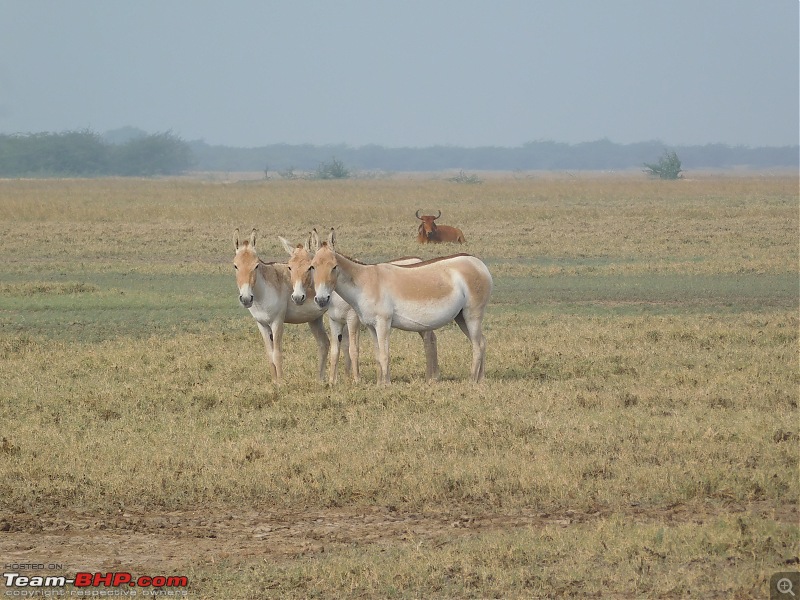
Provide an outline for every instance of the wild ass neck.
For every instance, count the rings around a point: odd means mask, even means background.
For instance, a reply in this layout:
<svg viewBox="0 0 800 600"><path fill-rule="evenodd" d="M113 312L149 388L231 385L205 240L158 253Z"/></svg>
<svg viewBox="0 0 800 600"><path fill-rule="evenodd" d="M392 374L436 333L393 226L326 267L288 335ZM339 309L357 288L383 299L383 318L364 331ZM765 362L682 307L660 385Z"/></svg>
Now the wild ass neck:
<svg viewBox="0 0 800 600"><path fill-rule="evenodd" d="M370 266L356 262L337 252L335 254L339 271L336 282L335 291L349 304L358 310L356 307L360 296L360 283Z"/></svg>

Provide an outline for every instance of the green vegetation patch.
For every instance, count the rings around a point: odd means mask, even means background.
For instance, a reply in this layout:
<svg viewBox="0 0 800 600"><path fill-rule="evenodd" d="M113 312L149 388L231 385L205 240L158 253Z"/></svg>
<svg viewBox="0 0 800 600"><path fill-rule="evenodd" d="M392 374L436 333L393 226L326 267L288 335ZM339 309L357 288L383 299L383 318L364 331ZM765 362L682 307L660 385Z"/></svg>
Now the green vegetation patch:
<svg viewBox="0 0 800 600"><path fill-rule="evenodd" d="M222 323L234 317L250 319L249 313L238 305L235 283L232 276L170 275L125 273L84 274L85 282L58 281L58 275L51 281L13 281L0 287L0 327L7 333L55 339L88 342L112 339L118 336L148 337L175 331L192 332L200 325L215 322Z"/></svg>
<svg viewBox="0 0 800 600"><path fill-rule="evenodd" d="M31 282L12 283L14 284L6 283L0 284L0 295L29 297L35 295L68 295L93 293L99 291L98 287L90 284L79 282L61 282L39 281L29 281Z"/></svg>
<svg viewBox="0 0 800 600"><path fill-rule="evenodd" d="M109 273L84 274L85 281L25 281L18 275L9 277L18 280L0 285L0 324L6 332L74 341L96 341L121 336L147 337L168 331L196 332L199 324L222 326L234 319L251 325L249 313L238 305L233 275ZM488 319L505 311L528 313L552 312L570 314L673 314L791 309L800 302L796 276L790 274L687 276L668 274L653 275L555 275L533 278L497 277Z"/></svg>
<svg viewBox="0 0 800 600"><path fill-rule="evenodd" d="M771 274L711 275L707 276L668 274L653 275L548 276L533 278L496 278L492 303L506 310L547 311L557 310L587 314L609 312L635 313L639 312L680 314L684 312L720 311L731 312L762 309L766 310L791 308L797 306L800 299L797 274Z"/></svg>

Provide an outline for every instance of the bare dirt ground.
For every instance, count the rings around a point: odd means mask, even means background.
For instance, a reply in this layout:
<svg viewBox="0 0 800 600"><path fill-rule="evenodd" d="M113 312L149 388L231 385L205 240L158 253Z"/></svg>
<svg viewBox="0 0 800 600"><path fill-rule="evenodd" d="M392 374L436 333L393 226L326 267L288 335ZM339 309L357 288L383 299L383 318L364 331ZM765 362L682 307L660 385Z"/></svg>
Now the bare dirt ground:
<svg viewBox="0 0 800 600"><path fill-rule="evenodd" d="M6 567L13 564L57 564L62 566L57 575L82 571L128 571L142 573L175 574L189 566L200 567L224 561L236 563L273 562L322 553L335 547L393 543L406 541L442 544L461 536L526 527L540 528L547 526L568 527L609 516L605 511L550 513L520 511L512 514L471 514L462 509L454 512L403 513L388 506L298 511L259 511L250 509L235 511L228 508L196 508L188 510L140 513L122 510L110 517L100 517L67 510L45 514L0 514L0 558ZM798 523L797 505L779 506L764 502L700 512L691 507L677 506L655 509L630 506L625 514L638 522L699 523L718 514L761 514L782 523Z"/></svg>

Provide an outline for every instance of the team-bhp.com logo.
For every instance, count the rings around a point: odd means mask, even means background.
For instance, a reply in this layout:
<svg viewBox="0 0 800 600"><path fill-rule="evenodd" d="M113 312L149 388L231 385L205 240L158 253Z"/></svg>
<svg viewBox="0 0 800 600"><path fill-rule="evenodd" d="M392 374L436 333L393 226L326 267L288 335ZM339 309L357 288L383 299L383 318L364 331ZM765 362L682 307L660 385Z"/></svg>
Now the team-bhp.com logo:
<svg viewBox="0 0 800 600"><path fill-rule="evenodd" d="M104 596L156 596L167 595L173 597L187 595L188 578L184 576L144 576L134 577L130 572L115 572L101 573L79 572L73 577L46 575L25 575L15 572L7 572L2 574L6 589L4 596L15 597L46 596L61 595L91 597ZM63 590L58 594L53 594L55 588L64 588L69 585L74 586L78 590ZM112 588L104 591L98 588ZM140 588L139 595L134 588ZM52 593L43 593L48 590Z"/></svg>

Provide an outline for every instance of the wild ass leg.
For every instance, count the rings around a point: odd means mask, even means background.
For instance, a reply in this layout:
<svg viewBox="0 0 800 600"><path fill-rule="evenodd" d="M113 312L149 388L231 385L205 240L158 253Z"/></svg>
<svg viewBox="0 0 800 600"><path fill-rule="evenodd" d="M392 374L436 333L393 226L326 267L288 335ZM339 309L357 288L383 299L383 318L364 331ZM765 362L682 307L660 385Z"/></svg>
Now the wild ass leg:
<svg viewBox="0 0 800 600"><path fill-rule="evenodd" d="M313 334L317 341L318 347L318 357L319 361L318 374L318 378L321 383L325 383L325 370L330 344L329 339L324 327L322 315L318 319L309 322L309 326Z"/></svg>
<svg viewBox="0 0 800 600"><path fill-rule="evenodd" d="M276 376L276 383L281 384L283 380L282 355L282 339L284 327L284 323L281 321L272 324L271 329L271 336L273 347L273 359Z"/></svg>
<svg viewBox="0 0 800 600"><path fill-rule="evenodd" d="M438 380L440 375L438 362L437 339L434 331L429 331L425 332L418 332L423 339L426 358L426 379L429 381L433 381Z"/></svg>
<svg viewBox="0 0 800 600"><path fill-rule="evenodd" d="M342 342L344 341L345 330L344 323L329 318L329 322L331 333L330 348L331 346L330 357L330 361L329 382L334 385L337 381L338 363Z"/></svg>
<svg viewBox="0 0 800 600"><path fill-rule="evenodd" d="M390 385L390 365L389 340L391 332L391 327L389 322L379 320L376 322L377 348L380 355L379 360L383 378L382 383L386 385Z"/></svg>
<svg viewBox="0 0 800 600"><path fill-rule="evenodd" d="M273 383L280 384L274 358L274 351L273 334L271 328L268 326L257 323L258 328L262 336L265 345L266 355Z"/></svg>
<svg viewBox="0 0 800 600"><path fill-rule="evenodd" d="M349 350L349 335L348 330L345 323L341 333L340 350L344 349L343 355L344 367L345 374L348 376L351 374L351 362Z"/></svg>
<svg viewBox="0 0 800 600"><path fill-rule="evenodd" d="M482 333L482 314L480 318L466 319L462 310L454 319L464 333L471 340L473 353L472 355L471 376L473 381L477 383L483 380L485 373L485 363L486 341L485 337Z"/></svg>
<svg viewBox="0 0 800 600"><path fill-rule="evenodd" d="M355 311L349 311L347 315L347 335L349 339L348 349L348 353L346 357L346 365L349 365L349 370L355 383L358 383L360 379L359 364L359 349L360 327L361 324Z"/></svg>
<svg viewBox="0 0 800 600"><path fill-rule="evenodd" d="M379 320L375 326L368 327L373 337L375 348L375 354L377 366L377 384L390 384L389 365L389 339L390 327L385 323Z"/></svg>

